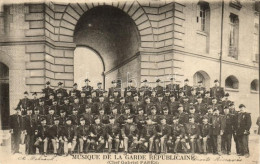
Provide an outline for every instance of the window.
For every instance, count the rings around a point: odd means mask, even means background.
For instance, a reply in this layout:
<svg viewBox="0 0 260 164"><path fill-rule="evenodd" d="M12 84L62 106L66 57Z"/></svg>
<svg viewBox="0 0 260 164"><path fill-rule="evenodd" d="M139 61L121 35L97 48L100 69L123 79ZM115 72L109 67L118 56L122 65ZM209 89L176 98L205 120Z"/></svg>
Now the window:
<svg viewBox="0 0 260 164"><path fill-rule="evenodd" d="M204 71L203 70L196 72L193 76L193 86L197 86L199 81L202 81L202 85L208 89L209 89L210 85L210 79L209 75Z"/></svg>
<svg viewBox="0 0 260 164"><path fill-rule="evenodd" d="M198 26L199 24L198 30L202 31L208 34L209 32L209 28L210 14L210 10L209 3L201 1L200 1L197 6L197 20Z"/></svg>
<svg viewBox="0 0 260 164"><path fill-rule="evenodd" d="M259 14L256 13L255 16L254 23L255 21L254 30L254 35L253 50L253 61L255 62L259 62Z"/></svg>
<svg viewBox="0 0 260 164"><path fill-rule="evenodd" d="M231 13L230 16L230 21L229 26L230 24L229 39L229 56L233 58L238 59L238 42L239 26L239 20L237 15Z"/></svg>
<svg viewBox="0 0 260 164"><path fill-rule="evenodd" d="M256 79L252 81L251 84L251 91L259 91L259 83L257 79Z"/></svg>
<svg viewBox="0 0 260 164"><path fill-rule="evenodd" d="M238 89L239 87L239 82L237 78L235 76L231 75L232 76L227 77L225 81L225 87L227 88L234 89Z"/></svg>

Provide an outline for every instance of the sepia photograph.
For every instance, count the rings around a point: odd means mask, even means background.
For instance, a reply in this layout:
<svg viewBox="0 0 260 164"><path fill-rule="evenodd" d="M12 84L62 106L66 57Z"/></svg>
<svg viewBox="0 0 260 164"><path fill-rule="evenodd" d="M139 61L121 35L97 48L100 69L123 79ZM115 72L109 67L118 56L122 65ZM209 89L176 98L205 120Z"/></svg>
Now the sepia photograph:
<svg viewBox="0 0 260 164"><path fill-rule="evenodd" d="M19 163L78 163L101 164L184 164L221 163L260 164L260 111L259 102L260 4L260 0L20 0L16 1L0 0L0 164Z"/></svg>

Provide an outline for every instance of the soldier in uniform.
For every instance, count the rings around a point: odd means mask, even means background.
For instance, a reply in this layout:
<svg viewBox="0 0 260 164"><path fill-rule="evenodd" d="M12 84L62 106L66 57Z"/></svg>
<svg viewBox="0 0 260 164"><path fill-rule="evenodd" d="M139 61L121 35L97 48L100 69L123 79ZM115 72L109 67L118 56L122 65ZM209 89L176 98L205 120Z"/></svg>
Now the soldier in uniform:
<svg viewBox="0 0 260 164"><path fill-rule="evenodd" d="M174 96L176 100L179 98L179 92L180 88L179 84L175 84L175 78L171 77L173 78L170 78L171 83L166 86L166 90L169 90L171 95L175 95Z"/></svg>
<svg viewBox="0 0 260 164"><path fill-rule="evenodd" d="M196 91L194 88L191 88L191 95L189 97L189 103L191 103L195 104L197 102L197 98Z"/></svg>
<svg viewBox="0 0 260 164"><path fill-rule="evenodd" d="M95 122L91 127L91 131L90 135L91 139L90 143L93 145L94 145L96 152L100 152L104 148L105 144L105 138L106 132L105 127L101 122L100 118L98 117L96 117L94 118Z"/></svg>
<svg viewBox="0 0 260 164"><path fill-rule="evenodd" d="M23 128L22 126L23 122L21 114L21 110L20 108L16 108L16 113L10 116L9 122L11 135L11 150L13 154L15 153L19 153L19 149L21 140L21 135Z"/></svg>
<svg viewBox="0 0 260 164"><path fill-rule="evenodd" d="M37 93L35 92L32 93L33 99L29 100L31 101L30 105L32 109L33 111L35 107L39 105L39 99L37 97Z"/></svg>
<svg viewBox="0 0 260 164"><path fill-rule="evenodd" d="M208 117L206 116L203 117L203 122L201 126L199 127L201 128L200 131L201 129L200 135L202 139L203 151L204 154L207 154L208 146L209 139L211 135L212 131L211 133L212 128L211 130L211 126L208 122Z"/></svg>
<svg viewBox="0 0 260 164"><path fill-rule="evenodd" d="M164 96L163 97L163 102L167 103L166 104L170 101L170 95L171 97L170 92L170 90L166 89L165 92Z"/></svg>
<svg viewBox="0 0 260 164"><path fill-rule="evenodd" d="M162 115L160 115L161 119L162 117L166 119L166 123L170 125L171 123L172 125L172 121L173 115L169 114L169 111L167 106L163 107L162 111Z"/></svg>
<svg viewBox="0 0 260 164"><path fill-rule="evenodd" d="M163 114L163 108L166 107L167 107L167 105L163 100L163 95L162 94L158 94L158 100L159 101L155 102L155 106L156 104L158 114Z"/></svg>
<svg viewBox="0 0 260 164"><path fill-rule="evenodd" d="M109 98L109 102L107 103L108 105L108 110L107 114L111 114L113 106L114 107L118 107L118 103L115 102L115 100L113 96L110 96Z"/></svg>
<svg viewBox="0 0 260 164"><path fill-rule="evenodd" d="M60 110L64 110L65 111L67 115L71 115L72 113L72 107L69 102L69 99L66 97L65 96L63 100L64 102L64 103L61 107L60 105Z"/></svg>
<svg viewBox="0 0 260 164"><path fill-rule="evenodd" d="M183 124L179 124L179 120L178 117L173 117L173 124L169 125L171 126L171 131L168 142L167 141L168 149L173 147L173 153L177 153L178 152L178 148L179 148L181 142L182 147L183 147L185 152L187 152L186 143L184 138L185 136L185 128ZM173 142L174 144L174 145L172 144Z"/></svg>
<svg viewBox="0 0 260 164"><path fill-rule="evenodd" d="M206 107L207 106L212 104L212 98L210 97L210 93L211 92L207 91L205 92L205 96L202 101L205 105L206 103Z"/></svg>
<svg viewBox="0 0 260 164"><path fill-rule="evenodd" d="M188 123L188 115L185 111L184 113L183 105L181 103L178 108L178 112L179 111L176 115L178 117L179 121L179 123L184 125L184 124Z"/></svg>
<svg viewBox="0 0 260 164"><path fill-rule="evenodd" d="M206 105L202 102L202 98L203 97L199 96L197 97L197 101L194 105L195 109L196 109L196 113L201 114L203 117L207 112Z"/></svg>
<svg viewBox="0 0 260 164"><path fill-rule="evenodd" d="M60 118L57 115L54 119L54 125L48 129L49 137L49 138L51 141L53 148L53 152L55 156L60 155L61 153L61 148L63 147L63 143L64 143L62 140L62 125L61 127L59 120L60 122Z"/></svg>
<svg viewBox="0 0 260 164"><path fill-rule="evenodd" d="M125 88L124 93L124 97L126 97L128 91L132 92L131 93L131 95L133 95L137 93L137 91L136 87L133 86L133 82L130 78L130 81L129 79L127 85L129 85Z"/></svg>
<svg viewBox="0 0 260 164"><path fill-rule="evenodd" d="M47 152L49 137L48 130L48 126L46 124L46 120L43 116L41 119L41 125L39 125L35 132L36 138L36 142L34 144L39 150L39 152L44 154L45 158L47 156Z"/></svg>
<svg viewBox="0 0 260 164"><path fill-rule="evenodd" d="M133 98L131 90L127 90L126 92L125 99L126 103L130 103L133 102Z"/></svg>
<svg viewBox="0 0 260 164"><path fill-rule="evenodd" d="M55 93L50 93L49 95L49 99L47 99L45 104L46 106L50 106L53 105L53 101L55 101L54 94Z"/></svg>
<svg viewBox="0 0 260 164"><path fill-rule="evenodd" d="M79 102L79 98L77 96L76 98L75 96L74 101L71 105L72 110L73 109L76 109L77 110L80 115L83 111L81 110L82 108ZM84 106L83 104L82 106Z"/></svg>
<svg viewBox="0 0 260 164"><path fill-rule="evenodd" d="M144 91L144 96L149 96L150 98L151 94L151 90L152 90L150 86L149 88L148 84L147 86L148 80L144 79L146 80L143 80L142 84L143 82L143 86L139 89L142 91Z"/></svg>
<svg viewBox="0 0 260 164"><path fill-rule="evenodd" d="M215 107L213 115L210 121L211 121L210 124L212 124L212 134L211 138L212 136L213 148L213 152L214 154L219 153L217 154L221 155L221 136L223 135L224 129L223 119L221 115L219 115L219 111L217 107L216 109Z"/></svg>
<svg viewBox="0 0 260 164"><path fill-rule="evenodd" d="M55 114L54 113L54 109L50 107L49 108L49 112L48 110L49 114L46 115L46 123L50 128L54 123L54 118Z"/></svg>
<svg viewBox="0 0 260 164"><path fill-rule="evenodd" d="M69 95L71 95L72 92L75 92L77 97L81 97L81 92L76 88L78 88L78 84L76 83L73 84L73 89L69 91Z"/></svg>
<svg viewBox="0 0 260 164"><path fill-rule="evenodd" d="M113 87L109 88L108 97L109 95L109 97L114 95L114 91L118 91L119 95L120 98L121 96L121 90L118 86L118 84L116 80L114 80L110 83L112 83Z"/></svg>
<svg viewBox="0 0 260 164"><path fill-rule="evenodd" d="M193 87L189 86L189 80L187 79L184 80L184 85L181 89L184 93L185 96L190 96L191 94L191 88Z"/></svg>
<svg viewBox="0 0 260 164"><path fill-rule="evenodd" d="M27 115L25 117L24 115L23 122L23 127L25 131L26 135L25 142L26 140L26 154L33 154L35 153L34 149L34 145L33 147L35 140L34 142L35 136L35 131L37 127L35 126L37 125L34 121L32 117L32 110L30 107L27 111Z"/></svg>
<svg viewBox="0 0 260 164"><path fill-rule="evenodd" d="M156 152L158 155L161 151L161 153L167 153L167 146L166 144L171 133L171 128L166 122L166 121L165 117L161 117L161 121L159 125L156 128L157 133L156 136L155 142ZM159 144L160 142L160 146L159 148Z"/></svg>
<svg viewBox="0 0 260 164"><path fill-rule="evenodd" d="M39 105L34 109L34 113L37 109L38 110L40 115L47 115L48 111L48 109L45 105L45 103L43 99L41 99L43 98L39 99Z"/></svg>
<svg viewBox="0 0 260 164"><path fill-rule="evenodd" d="M108 151L110 154L112 150L112 146L114 145L115 151L115 153L117 153L119 149L120 141L120 126L119 124L115 122L115 120L114 116L110 116L109 118L109 122L111 122L107 125L106 129L107 129L106 137L108 142Z"/></svg>
<svg viewBox="0 0 260 164"><path fill-rule="evenodd" d="M141 88L140 88L138 93L139 97L139 101L142 103L144 103L145 99L145 95L144 97L145 93L144 90ZM147 97L148 97L148 96L147 95Z"/></svg>
<svg viewBox="0 0 260 164"><path fill-rule="evenodd" d="M95 103L99 102L99 97L97 97L97 91L96 90L92 90L91 95L93 103Z"/></svg>
<svg viewBox="0 0 260 164"><path fill-rule="evenodd" d="M146 122L146 115L145 117L143 108L138 108L138 116L137 114L134 120L134 123L136 123L137 127L141 132L142 130L143 129Z"/></svg>
<svg viewBox="0 0 260 164"><path fill-rule="evenodd" d="M90 129L91 125L90 124L86 124L86 119L84 117L80 117L80 124L78 128L77 126L77 137L79 141L79 147L80 151L78 152L83 153L83 149L84 151L84 153L88 153L89 151L90 142L90 138L89 138L91 127Z"/></svg>
<svg viewBox="0 0 260 164"><path fill-rule="evenodd" d="M136 93L132 96L134 97L134 101L132 102L131 102L130 106L132 114L137 114L138 112L138 108L143 104L139 101L138 94Z"/></svg>
<svg viewBox="0 0 260 164"><path fill-rule="evenodd" d="M154 90L155 90L157 95L161 94L162 96L164 92L164 88L160 85L161 80L159 79L157 79L156 82L157 83L155 88L154 86Z"/></svg>
<svg viewBox="0 0 260 164"><path fill-rule="evenodd" d="M202 97L204 97L205 96L206 88L202 86L202 81L198 81L198 86L196 88L196 94Z"/></svg>
<svg viewBox="0 0 260 164"><path fill-rule="evenodd" d="M201 115L200 114L195 112L195 107L191 106L190 105L189 112L189 117L193 117L194 118L194 122L197 124L200 124L202 120L201 119Z"/></svg>
<svg viewBox="0 0 260 164"><path fill-rule="evenodd" d="M217 99L218 98L214 97L212 99L212 105L211 103L213 110L216 108L219 110L220 114L223 114L223 109L221 105L222 104L219 104Z"/></svg>
<svg viewBox="0 0 260 164"><path fill-rule="evenodd" d="M109 108L109 104L108 103L104 101L104 97L105 96L101 95L99 97L99 102L96 103L96 108L98 109L103 108L105 113L106 114L110 114L109 111L110 113Z"/></svg>
<svg viewBox="0 0 260 164"><path fill-rule="evenodd" d="M151 120L153 125L154 124L159 124L160 122L160 117L161 116L157 115L157 110L155 106L151 106L151 114L146 117L149 117Z"/></svg>
<svg viewBox="0 0 260 164"><path fill-rule="evenodd" d="M50 94L50 93L54 93L54 88L53 90L50 86L50 82L48 80L46 83L46 87L43 89L42 90L43 93L45 93L45 98L48 99Z"/></svg>
<svg viewBox="0 0 260 164"><path fill-rule="evenodd" d="M226 154L230 155L231 151L231 145L232 135L234 131L234 124L235 120L234 119L234 115L232 115L229 113L229 109L228 106L225 106L224 109L223 121L224 126L224 130L221 141L222 141L222 151Z"/></svg>
<svg viewBox="0 0 260 164"><path fill-rule="evenodd" d="M102 84L103 83L99 82L97 84L97 89L95 90L96 92L96 96L99 97L101 95L103 95L104 89L102 88Z"/></svg>
<svg viewBox="0 0 260 164"><path fill-rule="evenodd" d="M150 102L150 99L147 95L145 98L145 101L142 106L144 107L142 107L144 110L144 114L146 115L150 115L151 113L151 107L156 105Z"/></svg>
<svg viewBox="0 0 260 164"><path fill-rule="evenodd" d="M66 111L62 109L60 111L59 124L60 126L64 127L66 123Z"/></svg>
<svg viewBox="0 0 260 164"><path fill-rule="evenodd" d="M124 143L124 149L125 153L127 153L129 149L129 153L132 153L133 149L138 145L139 129L137 127L133 122L133 116L129 116L126 123L123 127L121 131Z"/></svg>
<svg viewBox="0 0 260 164"><path fill-rule="evenodd" d="M251 117L250 113L248 113L244 110L246 110L246 106L244 104L240 104L239 107L239 112L237 116L237 122L234 124L236 125L235 130L236 128L235 133L236 133L239 145L239 155L242 156L244 155L247 159L249 156L248 139L250 133L250 129L252 124Z"/></svg>
<svg viewBox="0 0 260 164"><path fill-rule="evenodd" d="M215 83L214 87L210 88L210 96L212 97L216 97L218 101L222 99L223 98L225 93L224 92L224 88L219 86L219 82L216 78L216 80L214 80L214 85Z"/></svg>
<svg viewBox="0 0 260 164"><path fill-rule="evenodd" d="M118 106L119 112L121 114L123 114L125 109L125 108L129 105L125 103L125 99L126 98L122 97L120 98L120 102Z"/></svg>
<svg viewBox="0 0 260 164"><path fill-rule="evenodd" d="M143 144L146 142L148 142L148 150L151 154L152 153L154 145L154 141L157 133L155 127L154 122L151 117L146 117L146 125L145 123L144 127L140 133L141 133L140 135L140 139L142 142L141 147L142 147L146 150L147 150L146 146Z"/></svg>
<svg viewBox="0 0 260 164"><path fill-rule="evenodd" d="M70 115L71 121L73 126L74 125L76 128L79 124L79 118L80 118L78 113L78 109L77 108L73 108L72 113L72 115Z"/></svg>
<svg viewBox="0 0 260 164"><path fill-rule="evenodd" d="M156 103L158 101L158 97L156 95L156 91L154 89L151 91L151 95L150 98L151 102Z"/></svg>
<svg viewBox="0 0 260 164"><path fill-rule="evenodd" d="M189 140L190 145L191 149L191 153L195 154L195 143L197 146L198 152L201 153L201 149L200 136L200 130L199 126L195 123L195 120L193 116L190 116L189 119L189 124L188 122L185 126L185 130L186 134L185 138Z"/></svg>
<svg viewBox="0 0 260 164"><path fill-rule="evenodd" d="M24 94L24 98L22 99L20 99L19 104L18 102L17 108L21 108L21 113L22 115L26 115L27 114L26 109L28 109L31 105L31 103L28 97L28 95L29 95L27 91L25 91Z"/></svg>
<svg viewBox="0 0 260 164"><path fill-rule="evenodd" d="M85 79L85 85L86 86L82 87L82 91L84 91L86 95L87 96L91 95L93 88L93 87L89 85L90 81L89 79Z"/></svg>
<svg viewBox="0 0 260 164"><path fill-rule="evenodd" d="M72 154L75 148L77 142L76 141L77 137L76 132L77 134L76 129L76 125L75 127L72 123L72 121L71 117L67 117L66 119L66 123L63 129L62 133L62 137L64 141L64 150L65 156L68 156L68 154ZM68 145L70 142L71 146L70 153L69 150Z"/></svg>
<svg viewBox="0 0 260 164"><path fill-rule="evenodd" d="M115 123L119 123L121 127L121 123L122 125L124 122L124 120L122 120L122 118L121 114L118 113L118 108L116 107L112 107L111 111L112 109L112 113L110 115L111 118L113 116L115 120Z"/></svg>
<svg viewBox="0 0 260 164"><path fill-rule="evenodd" d="M87 104L87 97L85 92L83 91L80 92L79 102L81 105L86 104Z"/></svg>
<svg viewBox="0 0 260 164"><path fill-rule="evenodd" d="M174 95L170 95L170 102L169 100L168 105L169 113L172 115L176 115L177 112L178 114L178 109L179 103L180 102L176 101L176 99Z"/></svg>
<svg viewBox="0 0 260 164"><path fill-rule="evenodd" d="M32 116L33 123L36 124L33 126L38 127L39 124L40 126L40 117L41 119L42 115L40 115L40 112L38 108L35 108L34 113Z"/></svg>
<svg viewBox="0 0 260 164"><path fill-rule="evenodd" d="M99 110L99 115L95 116L99 118L101 123L104 124L108 124L109 123L109 119L107 114L105 114L104 109L105 108L101 108L97 109Z"/></svg>
<svg viewBox="0 0 260 164"><path fill-rule="evenodd" d="M189 109L190 105L188 97L184 96L183 99L183 103L182 103L184 111L185 112L189 112Z"/></svg>
<svg viewBox="0 0 260 164"><path fill-rule="evenodd" d="M121 90L120 92L116 90L115 90L113 94L114 100L115 102L119 104L120 102L120 101L121 95L120 97L121 93L120 95Z"/></svg>
<svg viewBox="0 0 260 164"><path fill-rule="evenodd" d="M229 107L229 106L231 103L231 102L228 97L229 97L229 93L225 93L224 98L225 99L221 101L222 108L226 106Z"/></svg>
<svg viewBox="0 0 260 164"><path fill-rule="evenodd" d="M62 94L59 90L57 93L57 98L56 99L58 107L62 106L64 102L64 99L63 101L64 97L62 97Z"/></svg>
<svg viewBox="0 0 260 164"><path fill-rule="evenodd" d="M88 105L86 105L85 108L85 112L81 114L81 118L82 116L85 120L85 124L87 125L90 125L94 123L93 117L93 113L91 111L91 107Z"/></svg>
<svg viewBox="0 0 260 164"><path fill-rule="evenodd" d="M57 93L60 92L61 94L62 99L64 97L68 97L68 95L67 90L63 88L63 83L61 82L58 83L58 88L55 92L56 95L54 96L57 96Z"/></svg>

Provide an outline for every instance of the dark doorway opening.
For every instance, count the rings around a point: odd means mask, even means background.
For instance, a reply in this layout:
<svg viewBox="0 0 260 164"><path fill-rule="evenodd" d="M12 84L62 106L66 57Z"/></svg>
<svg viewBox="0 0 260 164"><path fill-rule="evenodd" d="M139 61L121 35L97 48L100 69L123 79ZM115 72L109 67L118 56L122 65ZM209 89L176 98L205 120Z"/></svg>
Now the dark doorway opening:
<svg viewBox="0 0 260 164"><path fill-rule="evenodd" d="M1 120L0 125L1 125L0 128L3 130L5 130L9 128L9 117L10 113L9 90L9 69L5 64L1 63L0 64L0 115L1 113L0 122Z"/></svg>

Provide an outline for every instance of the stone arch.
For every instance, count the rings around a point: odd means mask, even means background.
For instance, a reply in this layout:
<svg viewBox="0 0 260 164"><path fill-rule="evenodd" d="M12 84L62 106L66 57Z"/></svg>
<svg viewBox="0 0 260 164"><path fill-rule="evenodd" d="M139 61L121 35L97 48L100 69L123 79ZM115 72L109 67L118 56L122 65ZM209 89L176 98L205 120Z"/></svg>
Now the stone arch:
<svg viewBox="0 0 260 164"><path fill-rule="evenodd" d="M4 51L0 51L0 62L1 62L6 65L9 69L9 70L14 69L14 67L13 62L14 64L12 57L5 52Z"/></svg>
<svg viewBox="0 0 260 164"><path fill-rule="evenodd" d="M198 85L198 81L202 81L203 86L207 88L210 88L210 77L207 72L206 72L202 70L199 70L201 71L196 71L198 72L194 73L193 78L193 85L196 86Z"/></svg>
<svg viewBox="0 0 260 164"><path fill-rule="evenodd" d="M232 75L228 76L225 80L225 87L228 88L235 89L239 89L239 82L236 76Z"/></svg>
<svg viewBox="0 0 260 164"><path fill-rule="evenodd" d="M147 15L143 9L137 1L128 1L124 2L112 2L108 3L104 2L92 3L69 3L66 7L64 14L63 12L62 18L60 22L59 30L58 35L59 33L59 41L69 41L73 42L73 36L75 28L76 25L81 16L87 11L95 7L107 5L108 6L112 6L119 9L123 11L133 20L136 25L140 35L141 42L150 42L149 47L153 47L154 45L154 38L152 28L152 26ZM140 45L143 47L146 47L144 46Z"/></svg>
<svg viewBox="0 0 260 164"><path fill-rule="evenodd" d="M257 79L256 79L252 80L252 82L250 84L250 90L253 91L259 91L259 80Z"/></svg>

